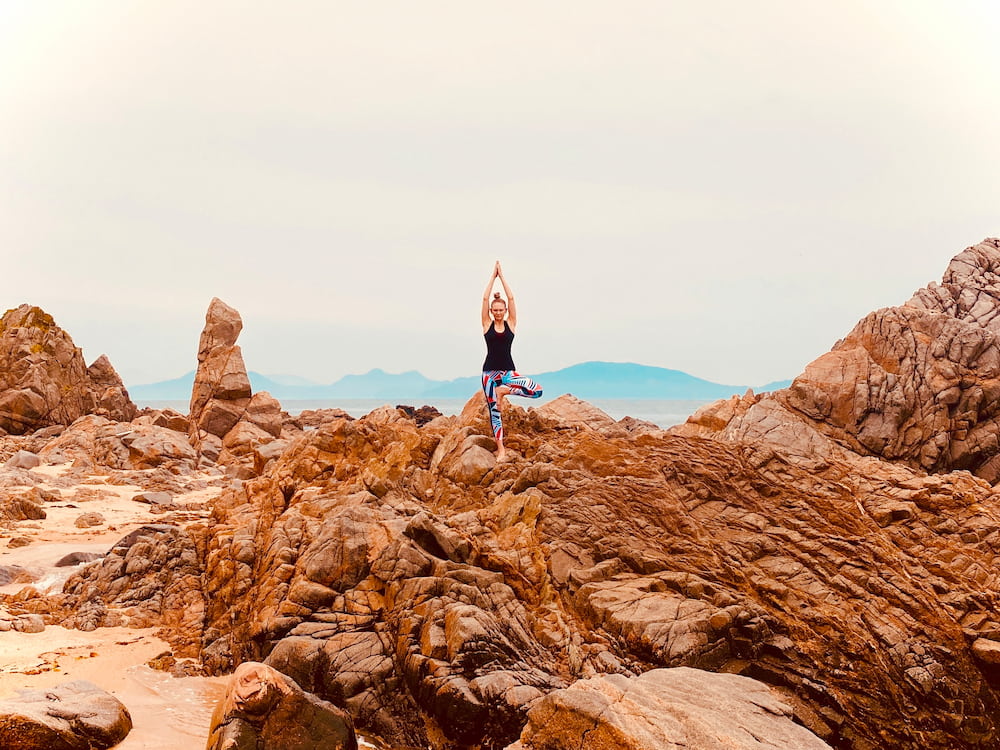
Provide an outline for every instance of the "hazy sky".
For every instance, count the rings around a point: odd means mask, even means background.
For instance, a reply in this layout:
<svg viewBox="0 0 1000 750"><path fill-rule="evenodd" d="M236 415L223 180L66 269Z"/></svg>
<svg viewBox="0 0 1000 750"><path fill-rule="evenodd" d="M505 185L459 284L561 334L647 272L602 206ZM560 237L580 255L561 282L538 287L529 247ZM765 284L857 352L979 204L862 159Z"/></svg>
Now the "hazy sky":
<svg viewBox="0 0 1000 750"><path fill-rule="evenodd" d="M1000 6L994 0L768 1L669 2L665 0L298 2L0 0L0 307L33 303L52 313L91 360L106 352L128 385L167 379L192 370L208 301L216 295L242 312L244 357L251 370L329 381L376 367L447 379L479 372L484 354L478 305L494 260L501 259L518 300L520 323L514 353L520 371L533 374L588 360L630 361L678 369L718 382L753 385L796 375L872 309L903 303L965 247L1000 233Z"/></svg>

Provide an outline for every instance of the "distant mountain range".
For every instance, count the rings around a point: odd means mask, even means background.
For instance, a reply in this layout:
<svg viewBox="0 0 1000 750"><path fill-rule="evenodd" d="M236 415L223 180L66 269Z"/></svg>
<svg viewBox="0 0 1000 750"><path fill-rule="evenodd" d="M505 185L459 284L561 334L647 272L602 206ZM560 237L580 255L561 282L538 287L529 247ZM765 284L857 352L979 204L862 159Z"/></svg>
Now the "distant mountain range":
<svg viewBox="0 0 1000 750"><path fill-rule="evenodd" d="M712 400L744 393L748 385L724 385L701 379L680 371L631 363L594 362L577 364L563 369L531 376L544 387L546 397L569 393L583 399L637 399ZM466 398L480 389L480 377L474 376L445 381L432 380L415 371L393 374L377 368L363 374L346 376L329 385L312 383L298 376L278 375L267 376L251 371L249 377L254 392L266 391L279 400L327 400L361 398L385 399L391 401L443 398ZM190 398L194 376L193 371L175 379L127 387L131 397L138 402L164 400L186 400ZM753 388L758 393L786 388L792 381L779 381Z"/></svg>

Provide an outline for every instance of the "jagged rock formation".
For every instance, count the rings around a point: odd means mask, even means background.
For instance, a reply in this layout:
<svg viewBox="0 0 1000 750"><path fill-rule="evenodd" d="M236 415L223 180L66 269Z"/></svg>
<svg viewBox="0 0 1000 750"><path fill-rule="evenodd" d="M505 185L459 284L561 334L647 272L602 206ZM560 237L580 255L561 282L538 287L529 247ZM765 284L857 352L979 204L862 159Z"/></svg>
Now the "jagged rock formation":
<svg viewBox="0 0 1000 750"><path fill-rule="evenodd" d="M721 402L704 408L675 433L745 441L765 441L810 460L844 450L903 462L916 468L940 473L964 468L992 483L1000 479L1000 291L1000 239L988 239L958 255L949 265L940 284L932 283L902 306L882 309L868 315L828 353L811 363L787 390Z"/></svg>
<svg viewBox="0 0 1000 750"><path fill-rule="evenodd" d="M192 656L197 654L203 626L205 608L201 579L204 562L202 540L197 527L183 529L166 523L142 526L124 537L102 558L69 577L61 594L29 602L31 610L45 613L50 621L89 632L99 627L162 627L167 629L178 656Z"/></svg>
<svg viewBox="0 0 1000 750"><path fill-rule="evenodd" d="M357 750L358 745L350 717L340 709L304 691L285 675L263 664L249 662L241 665L235 672L228 690L213 714L207 750L332 750Z"/></svg>
<svg viewBox="0 0 1000 750"><path fill-rule="evenodd" d="M129 470L140 470L169 466L192 468L197 463L197 456L185 435L169 428L145 424L123 424L92 415L79 419L60 435L46 444L39 453L40 458L51 463L75 462L79 466L98 465L114 469Z"/></svg>
<svg viewBox="0 0 1000 750"><path fill-rule="evenodd" d="M601 673L632 675L665 665L738 672L780 688L800 721L835 748L985 748L997 739L1000 676L977 639L995 643L1000 496L966 472L933 477L872 458L829 459L820 474L764 445L742 445L652 433L621 437L579 422L575 406L561 419L511 407L507 421L516 463L485 465L478 479L465 472L489 432L478 397L459 418L442 418L420 428L407 419L339 420L299 437L265 474L222 496L209 529L205 577L207 612L203 657L208 668L225 671L248 659L263 659L323 698L348 710L359 725L402 745L499 748L516 741L529 711L550 692Z"/></svg>
<svg viewBox="0 0 1000 750"><path fill-rule="evenodd" d="M254 448L253 461L240 458L246 480L226 489L205 526L157 529L76 575L59 597L18 596L9 610L46 613L53 621L83 611L82 627L125 622L165 625L178 648L199 653L209 671L226 672L246 661L264 661L392 744L451 750L555 747L571 730L546 740L545 731L568 719L560 708L600 683L602 695L644 695L643 705L656 706L641 675L666 666L734 673L768 684L804 726L837 750L983 750L1000 745L1000 493L992 488L994 397L993 268L1000 267L1000 243L990 240L958 256L941 288L932 286L902 307L875 312L784 392L719 401L669 433L630 419L616 421L572 397L529 411L511 405L504 416L512 462L496 464L482 398L478 393L459 417L422 418L384 407L361 419L333 418L315 429ZM632 730L601 709L610 736L625 738Z"/></svg>
<svg viewBox="0 0 1000 750"><path fill-rule="evenodd" d="M0 322L0 429L10 434L23 434L51 425L67 425L85 414L99 414L118 421L128 421L135 416L136 408L108 359L103 355L88 368L84 362L81 350L76 347L68 334L56 325L53 318L37 307L22 305L6 312Z"/></svg>
<svg viewBox="0 0 1000 750"><path fill-rule="evenodd" d="M206 314L206 323L200 338L197 368L192 392L189 417L192 440L202 454L226 464L242 464L248 476L253 462L253 448L281 436L285 416L278 401L265 392L253 394L240 347L236 343L242 328L242 320L238 312L217 298L213 298Z"/></svg>

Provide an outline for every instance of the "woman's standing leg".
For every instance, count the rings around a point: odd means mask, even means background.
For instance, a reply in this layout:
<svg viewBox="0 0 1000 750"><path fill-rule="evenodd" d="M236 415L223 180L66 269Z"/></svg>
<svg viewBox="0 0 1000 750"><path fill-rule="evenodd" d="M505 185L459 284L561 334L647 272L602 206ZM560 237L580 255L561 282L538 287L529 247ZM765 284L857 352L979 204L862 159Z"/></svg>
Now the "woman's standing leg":
<svg viewBox="0 0 1000 750"><path fill-rule="evenodd" d="M497 459L502 460L505 456L505 449L503 443L503 425L496 391L505 373L501 371L484 371L482 377L482 384L488 407L491 425L497 445Z"/></svg>

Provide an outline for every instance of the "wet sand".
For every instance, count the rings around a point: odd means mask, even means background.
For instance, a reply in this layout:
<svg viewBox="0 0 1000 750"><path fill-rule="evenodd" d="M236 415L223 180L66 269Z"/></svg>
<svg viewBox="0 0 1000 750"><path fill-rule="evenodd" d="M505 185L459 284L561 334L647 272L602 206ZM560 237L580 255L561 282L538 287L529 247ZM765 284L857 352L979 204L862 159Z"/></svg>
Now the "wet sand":
<svg viewBox="0 0 1000 750"><path fill-rule="evenodd" d="M0 632L0 700L15 694L18 689L42 689L75 679L86 679L117 697L129 709L134 729L114 750L198 750L206 745L212 712L228 685L229 677L176 677L149 667L146 662L170 650L170 645L155 635L155 629L102 628L89 632L48 625L42 633ZM15 594L29 585L43 592L56 592L79 566L56 568L55 563L70 552L107 553L124 535L145 524L165 522L165 515L153 513L151 506L131 499L146 489L136 485L109 484L109 475L95 474L76 478L69 464L40 466L30 470L40 489L59 491L61 500L44 503L46 519L15 522L0 530L0 566L20 566L37 577L37 581L0 585L0 594ZM187 511L188 515L205 516L210 503L221 491L218 486L203 487L206 482L218 479L218 472L207 472L187 477L196 489L174 496L175 503L204 505L204 511ZM88 528L76 528L75 520L85 512L98 512L106 519L104 524ZM11 548L7 545L14 536L31 540L29 545ZM361 748L378 747L359 736Z"/></svg>
<svg viewBox="0 0 1000 750"><path fill-rule="evenodd" d="M110 692L125 704L133 718L133 730L115 750L175 750L205 747L211 714L229 681L227 677L174 677L146 666L146 662L170 650L170 645L156 636L154 629L102 628L87 633L50 624L41 633L0 632L0 699L13 695L19 689L47 688L68 680L85 679ZM39 578L31 583L11 583L0 587L0 593L13 594L30 585L42 591L57 591L77 567L55 568L55 563L69 552L107 553L120 538L144 524L164 522L163 514L153 514L151 506L130 499L145 489L139 486L109 484L107 475L93 474L70 484L66 479L72 468L68 464L39 466L30 471L40 481L39 488L59 491L61 500L45 503L46 519L16 522L0 534L0 565L20 566ZM208 502L220 492L217 486L175 496L176 503ZM102 513L106 523L91 528L77 528L74 521L84 512ZM16 536L31 540L30 545L11 548L7 543ZM215 477L195 475L192 482Z"/></svg>

